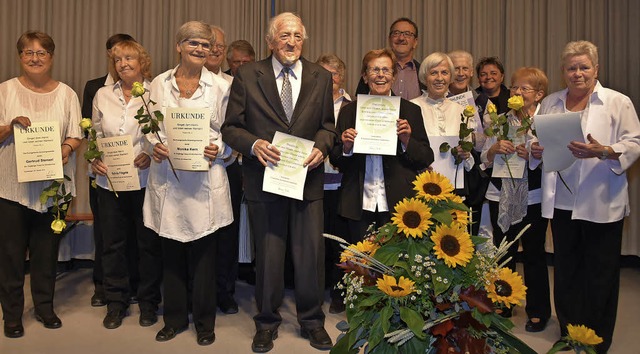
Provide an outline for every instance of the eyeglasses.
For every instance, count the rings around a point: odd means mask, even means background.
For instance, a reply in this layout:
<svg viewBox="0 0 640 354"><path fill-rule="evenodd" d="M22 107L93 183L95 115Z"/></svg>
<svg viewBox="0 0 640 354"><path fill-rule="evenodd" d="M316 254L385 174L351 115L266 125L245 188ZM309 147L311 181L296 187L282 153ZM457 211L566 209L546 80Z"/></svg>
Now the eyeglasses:
<svg viewBox="0 0 640 354"><path fill-rule="evenodd" d="M50 52L46 51L41 51L43 50L36 51L26 50L28 51L23 51L21 52L21 56L24 58L31 58L35 55L37 58L42 59L46 57L46 55Z"/></svg>
<svg viewBox="0 0 640 354"><path fill-rule="evenodd" d="M393 37L398 37L401 35L402 35L407 38L412 38L416 36L416 34L410 31L401 31L395 30L390 32L390 36Z"/></svg>
<svg viewBox="0 0 640 354"><path fill-rule="evenodd" d="M189 48L194 49L198 48L198 46L201 46L203 50L209 51L211 48L212 47L210 43L206 42L198 42L200 41L185 39L187 40L183 40L182 43L186 43Z"/></svg>
<svg viewBox="0 0 640 354"><path fill-rule="evenodd" d="M526 93L524 94L534 91L536 91L536 89L530 87L522 86L513 86L508 89L512 92L514 92L518 91L518 88L522 93Z"/></svg>
<svg viewBox="0 0 640 354"><path fill-rule="evenodd" d="M393 74L393 70L391 68L385 67L382 68L376 67L372 68L368 68L367 71L370 75L373 74L378 75L381 73L385 76L390 76Z"/></svg>

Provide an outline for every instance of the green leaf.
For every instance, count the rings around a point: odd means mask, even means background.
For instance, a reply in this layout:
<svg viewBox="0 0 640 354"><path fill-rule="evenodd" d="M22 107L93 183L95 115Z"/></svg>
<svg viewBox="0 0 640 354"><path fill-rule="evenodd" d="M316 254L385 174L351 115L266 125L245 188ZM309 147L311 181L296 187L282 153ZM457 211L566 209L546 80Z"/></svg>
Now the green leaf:
<svg viewBox="0 0 640 354"><path fill-rule="evenodd" d="M374 255L375 259L385 264L390 265L394 264L398 261L399 253L400 251L404 251L402 247L398 245L387 245L378 249Z"/></svg>
<svg viewBox="0 0 640 354"><path fill-rule="evenodd" d="M436 274L432 274L432 281L434 289L434 294L439 295L445 292L451 286L454 275L453 270L443 263L439 263L435 265L436 270ZM445 278L447 281L446 283L444 282Z"/></svg>
<svg viewBox="0 0 640 354"><path fill-rule="evenodd" d="M40 195L39 200L42 205L46 205L47 202L49 198L49 196L43 191Z"/></svg>
<svg viewBox="0 0 640 354"><path fill-rule="evenodd" d="M453 220L453 218L450 212L451 211L445 210L434 212L432 209L432 218L441 223L447 225L451 224Z"/></svg>
<svg viewBox="0 0 640 354"><path fill-rule="evenodd" d="M382 329L385 334L389 332L390 324L390 319L393 314L393 309L390 303L388 305L384 307L382 311L380 313L380 319L382 322Z"/></svg>
<svg viewBox="0 0 640 354"><path fill-rule="evenodd" d="M356 354L360 351L356 348L357 349L350 348L349 342L352 335L355 335L355 333L347 333L339 339L336 343L331 349L330 353L333 354Z"/></svg>
<svg viewBox="0 0 640 354"><path fill-rule="evenodd" d="M451 148L449 144L447 142L443 142L440 146L439 148L439 152L441 153L445 153L446 152Z"/></svg>
<svg viewBox="0 0 640 354"><path fill-rule="evenodd" d="M140 124L148 123L150 120L151 119L147 116L146 116L142 118L137 122Z"/></svg>
<svg viewBox="0 0 640 354"><path fill-rule="evenodd" d="M402 306L400 309L400 316L402 320L406 323L408 327L417 337L425 340L426 336L422 329L425 324L425 322L420 314L411 308Z"/></svg>
<svg viewBox="0 0 640 354"><path fill-rule="evenodd" d="M382 329L382 325L380 320L378 317L373 323L370 330L368 346L370 350L372 350L382 341L384 337L384 333Z"/></svg>
<svg viewBox="0 0 640 354"><path fill-rule="evenodd" d="M138 116L142 116L144 113L144 106L141 106L137 111L136 119L138 119Z"/></svg>
<svg viewBox="0 0 640 354"><path fill-rule="evenodd" d="M163 121L164 117L164 115L159 111L157 110L153 112L158 121Z"/></svg>
<svg viewBox="0 0 640 354"><path fill-rule="evenodd" d="M141 130L143 134L147 134L151 132L151 128L149 126L145 126L141 128Z"/></svg>
<svg viewBox="0 0 640 354"><path fill-rule="evenodd" d="M503 338L503 342L510 347L516 350L521 354L536 354L536 351L535 351L525 343L519 339L509 332L505 331L501 328L492 325L490 328L496 331Z"/></svg>
<svg viewBox="0 0 640 354"><path fill-rule="evenodd" d="M485 128L484 130L484 134L488 137L492 137L494 136L494 132L493 129L489 128Z"/></svg>
<svg viewBox="0 0 640 354"><path fill-rule="evenodd" d="M376 294L373 294L370 296L361 301L357 304L361 307L369 307L374 305L378 303L383 297L384 296L380 293Z"/></svg>
<svg viewBox="0 0 640 354"><path fill-rule="evenodd" d="M469 141L462 141L460 144L462 148L465 152L470 152L474 147L473 143Z"/></svg>

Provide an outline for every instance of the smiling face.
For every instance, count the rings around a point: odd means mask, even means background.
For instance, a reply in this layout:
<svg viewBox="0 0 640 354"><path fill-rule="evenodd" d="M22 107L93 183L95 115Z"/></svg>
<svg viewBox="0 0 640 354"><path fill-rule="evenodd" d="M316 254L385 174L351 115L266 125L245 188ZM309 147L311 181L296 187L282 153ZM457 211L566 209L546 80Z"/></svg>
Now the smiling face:
<svg viewBox="0 0 640 354"><path fill-rule="evenodd" d="M192 66L198 66L202 67L206 62L207 58L212 46L208 39L198 38L189 38L177 44L177 50L180 56L181 65Z"/></svg>
<svg viewBox="0 0 640 354"><path fill-rule="evenodd" d="M598 73L598 65L594 65L587 55L577 55L566 58L563 64L563 76L566 84L570 92L573 90L588 91L592 90L594 89Z"/></svg>
<svg viewBox="0 0 640 354"><path fill-rule="evenodd" d="M304 39L304 35L302 25L300 22L293 20L285 19L277 24L275 34L272 39L267 43L274 56L282 65L289 66L295 64L301 55Z"/></svg>
<svg viewBox="0 0 640 354"><path fill-rule="evenodd" d="M417 46L416 30L411 23L403 21L398 22L391 28L388 40L389 40L389 46L399 60L410 60L413 58L413 54Z"/></svg>
<svg viewBox="0 0 640 354"><path fill-rule="evenodd" d="M369 95L381 95L385 96L390 94L394 79L393 72L393 63L390 57L384 56L383 57L375 58L369 61L367 65L367 70L363 77L370 90Z"/></svg>
<svg viewBox="0 0 640 354"><path fill-rule="evenodd" d="M122 50L117 47L112 51L114 66L120 79L130 84L136 81L142 82L141 66L138 55L132 51Z"/></svg>
<svg viewBox="0 0 640 354"><path fill-rule="evenodd" d="M20 54L20 62L22 71L28 75L50 75L53 62L53 56L43 47L39 41L33 40L25 45Z"/></svg>
<svg viewBox="0 0 640 354"><path fill-rule="evenodd" d="M504 79L504 75L502 74L497 66L492 64L487 64L482 67L479 72L479 81L481 86L484 91L490 94L499 93L500 87ZM488 97L494 97L493 95Z"/></svg>
<svg viewBox="0 0 640 354"><path fill-rule="evenodd" d="M458 94L466 91L470 84L470 82L473 76L473 70L472 65L467 58L459 56L451 57L454 67L454 71L452 80L450 84L450 91L455 94Z"/></svg>
<svg viewBox="0 0 640 354"><path fill-rule="evenodd" d="M211 51L207 57L207 61L205 65L207 69L215 73L218 73L222 65L222 63L226 55L226 47L224 33L214 28L213 31L215 35L215 42L212 47Z"/></svg>
<svg viewBox="0 0 640 354"><path fill-rule="evenodd" d="M436 66L430 69L427 73L425 80L427 88L428 96L433 99L437 99L444 98L448 92L449 85L451 81L451 73L449 65L446 61L442 61Z"/></svg>

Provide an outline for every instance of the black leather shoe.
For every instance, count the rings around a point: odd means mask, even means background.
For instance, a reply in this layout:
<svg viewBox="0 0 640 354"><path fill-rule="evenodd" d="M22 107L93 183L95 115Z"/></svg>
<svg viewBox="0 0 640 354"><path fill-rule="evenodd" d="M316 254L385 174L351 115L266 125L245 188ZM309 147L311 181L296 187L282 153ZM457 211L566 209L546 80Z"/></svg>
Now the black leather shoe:
<svg viewBox="0 0 640 354"><path fill-rule="evenodd" d="M346 308L342 298L336 298L332 300L329 309L329 313L336 314L338 314L344 312Z"/></svg>
<svg viewBox="0 0 640 354"><path fill-rule="evenodd" d="M273 341L277 338L278 334L277 330L258 330L254 336L252 344L252 348L253 352L260 353L264 353L270 351L273 347Z"/></svg>
<svg viewBox="0 0 640 354"><path fill-rule="evenodd" d="M214 331L201 331L197 332L197 344L201 345L202 346L211 345L215 340L215 335Z"/></svg>
<svg viewBox="0 0 640 354"><path fill-rule="evenodd" d="M103 326L108 329L114 329L120 327L122 323L122 321L126 315L126 309L114 309L108 310L107 314L103 321Z"/></svg>
<svg viewBox="0 0 640 354"><path fill-rule="evenodd" d="M537 318L531 318L527 322L525 326L525 330L528 332L539 332L543 331L546 327L547 321L549 320L540 318L539 317L537 323L532 320Z"/></svg>
<svg viewBox="0 0 640 354"><path fill-rule="evenodd" d="M4 324L4 333L5 337L10 338L18 338L23 336L24 334L24 328L21 322L15 322L13 323L5 321Z"/></svg>
<svg viewBox="0 0 640 354"><path fill-rule="evenodd" d="M145 327L151 326L157 323L158 318L156 312L151 310L141 310L139 321L140 326Z"/></svg>
<svg viewBox="0 0 640 354"><path fill-rule="evenodd" d="M44 316L46 315L41 315L36 313L35 316L36 320L42 323L43 323L44 327L50 329L56 329L61 327L62 323L59 317L54 313Z"/></svg>
<svg viewBox="0 0 640 354"><path fill-rule="evenodd" d="M303 338L309 339L311 346L319 350L330 350L333 345L331 338L323 327L319 327L312 329L302 329L301 333Z"/></svg>
<svg viewBox="0 0 640 354"><path fill-rule="evenodd" d="M182 332L187 328L185 327L178 329L173 328L165 326L157 333L156 337L156 341L163 342L168 341L172 339L178 334Z"/></svg>
<svg viewBox="0 0 640 354"><path fill-rule="evenodd" d="M218 306L223 313L228 314L234 314L238 313L239 309L238 310L238 305L235 300L231 297L227 297L218 302Z"/></svg>
<svg viewBox="0 0 640 354"><path fill-rule="evenodd" d="M94 307L101 307L106 305L106 300L104 297L104 295L99 295L101 294L94 293L94 294L91 298L91 306Z"/></svg>

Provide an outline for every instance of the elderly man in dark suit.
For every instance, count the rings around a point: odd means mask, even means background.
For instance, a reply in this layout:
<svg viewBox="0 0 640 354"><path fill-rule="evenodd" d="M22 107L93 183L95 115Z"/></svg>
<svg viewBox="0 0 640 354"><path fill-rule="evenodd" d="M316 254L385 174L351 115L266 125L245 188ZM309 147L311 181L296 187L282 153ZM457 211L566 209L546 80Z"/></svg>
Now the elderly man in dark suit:
<svg viewBox="0 0 640 354"><path fill-rule="evenodd" d="M270 20L266 40L272 55L267 59L240 67L233 82L225 122L222 128L223 140L243 155L243 175L252 233L255 237L257 277L255 294L258 312L254 317L257 331L253 339L252 348L254 352L266 352L272 349L282 319L278 311L284 295L284 259L287 242L290 243L295 272L295 291L297 316L303 338L309 338L312 347L326 351L332 347L332 342L324 327L325 316L322 309L324 285L324 241L322 237L323 221L323 168L319 168L336 140L334 124L331 74L321 67L300 57L306 34L305 28L300 18L291 13L283 13ZM315 142L313 150L303 163L308 167L303 200L299 201L262 191L264 172L268 162L278 163L280 152L271 143L276 130Z"/></svg>

